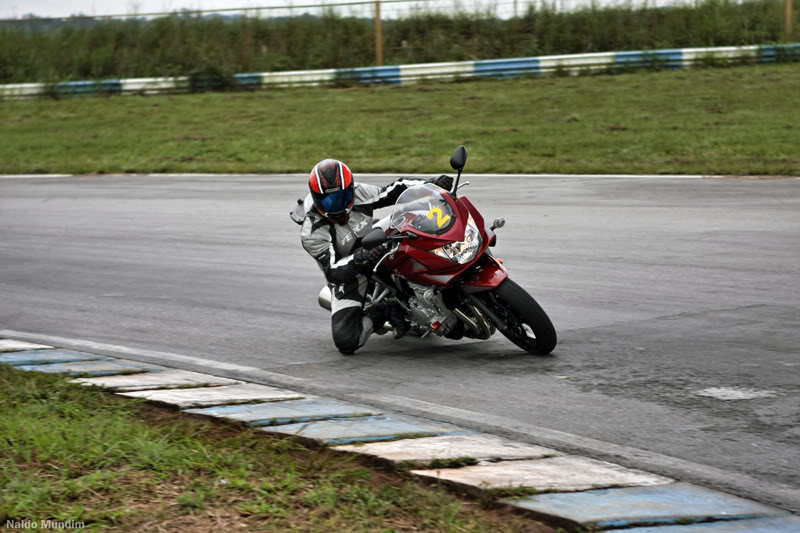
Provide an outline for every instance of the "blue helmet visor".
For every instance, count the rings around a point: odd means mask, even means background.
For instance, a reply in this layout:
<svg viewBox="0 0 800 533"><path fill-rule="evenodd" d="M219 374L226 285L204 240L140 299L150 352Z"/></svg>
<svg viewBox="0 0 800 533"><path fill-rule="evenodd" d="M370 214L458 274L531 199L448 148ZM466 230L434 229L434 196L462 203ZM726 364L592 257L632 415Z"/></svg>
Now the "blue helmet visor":
<svg viewBox="0 0 800 533"><path fill-rule="evenodd" d="M334 213L332 214L343 212L348 208L353 200L354 191L353 187L348 187L346 189L326 194L324 198L322 198L320 204L323 210L327 213Z"/></svg>

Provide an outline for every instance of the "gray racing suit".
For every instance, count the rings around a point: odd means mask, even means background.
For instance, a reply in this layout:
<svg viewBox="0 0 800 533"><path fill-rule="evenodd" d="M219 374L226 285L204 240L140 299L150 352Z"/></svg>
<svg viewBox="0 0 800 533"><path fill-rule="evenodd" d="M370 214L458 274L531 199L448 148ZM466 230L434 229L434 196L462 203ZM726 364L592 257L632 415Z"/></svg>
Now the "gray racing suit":
<svg viewBox="0 0 800 533"><path fill-rule="evenodd" d="M305 216L301 231L301 241L304 248L317 262L331 288L332 296L332 334L335 345L343 354L351 354L364 344L373 330L372 321L362 311L369 277L362 272L363 266L355 264L353 254L360 246L360 241L372 230L374 209L394 205L398 197L409 187L426 183L422 180L400 179L384 187L355 182L355 202L347 222L341 225L333 223L316 211L310 195L306 197L304 204Z"/></svg>

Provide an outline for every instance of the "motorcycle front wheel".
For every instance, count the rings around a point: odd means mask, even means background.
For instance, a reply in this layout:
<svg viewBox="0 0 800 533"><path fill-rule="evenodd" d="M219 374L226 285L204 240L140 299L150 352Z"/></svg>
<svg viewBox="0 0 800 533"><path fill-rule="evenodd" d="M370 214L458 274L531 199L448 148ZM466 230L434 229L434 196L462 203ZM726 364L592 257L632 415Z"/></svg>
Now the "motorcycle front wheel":
<svg viewBox="0 0 800 533"><path fill-rule="evenodd" d="M497 315L505 321L505 327L498 326L503 335L519 347L532 354L541 355L547 355L554 349L557 343L557 337L555 329L551 321L545 312L532 296L524 289L507 277L496 289L487 294L485 302Z"/></svg>

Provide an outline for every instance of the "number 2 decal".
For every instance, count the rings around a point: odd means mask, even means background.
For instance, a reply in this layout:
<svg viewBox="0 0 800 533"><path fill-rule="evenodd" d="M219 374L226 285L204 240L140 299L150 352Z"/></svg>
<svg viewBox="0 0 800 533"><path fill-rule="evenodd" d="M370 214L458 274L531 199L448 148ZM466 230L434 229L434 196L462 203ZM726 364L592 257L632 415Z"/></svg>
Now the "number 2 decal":
<svg viewBox="0 0 800 533"><path fill-rule="evenodd" d="M432 219L436 214L436 220L438 228L442 228L447 224L451 217L448 215L444 216L442 210L438 207L434 207L427 213L427 218Z"/></svg>

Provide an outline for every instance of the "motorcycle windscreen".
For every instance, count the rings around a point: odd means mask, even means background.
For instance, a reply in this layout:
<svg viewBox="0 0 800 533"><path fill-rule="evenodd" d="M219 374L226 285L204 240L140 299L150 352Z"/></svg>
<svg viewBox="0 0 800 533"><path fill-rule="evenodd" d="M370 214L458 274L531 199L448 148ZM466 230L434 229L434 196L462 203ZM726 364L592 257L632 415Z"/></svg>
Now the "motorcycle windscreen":
<svg viewBox="0 0 800 533"><path fill-rule="evenodd" d="M443 195L444 189L432 184L425 184L412 187L403 192L396 202L391 218L390 227L394 228L401 232L411 229L431 235L441 235L447 232L456 223L456 214Z"/></svg>

